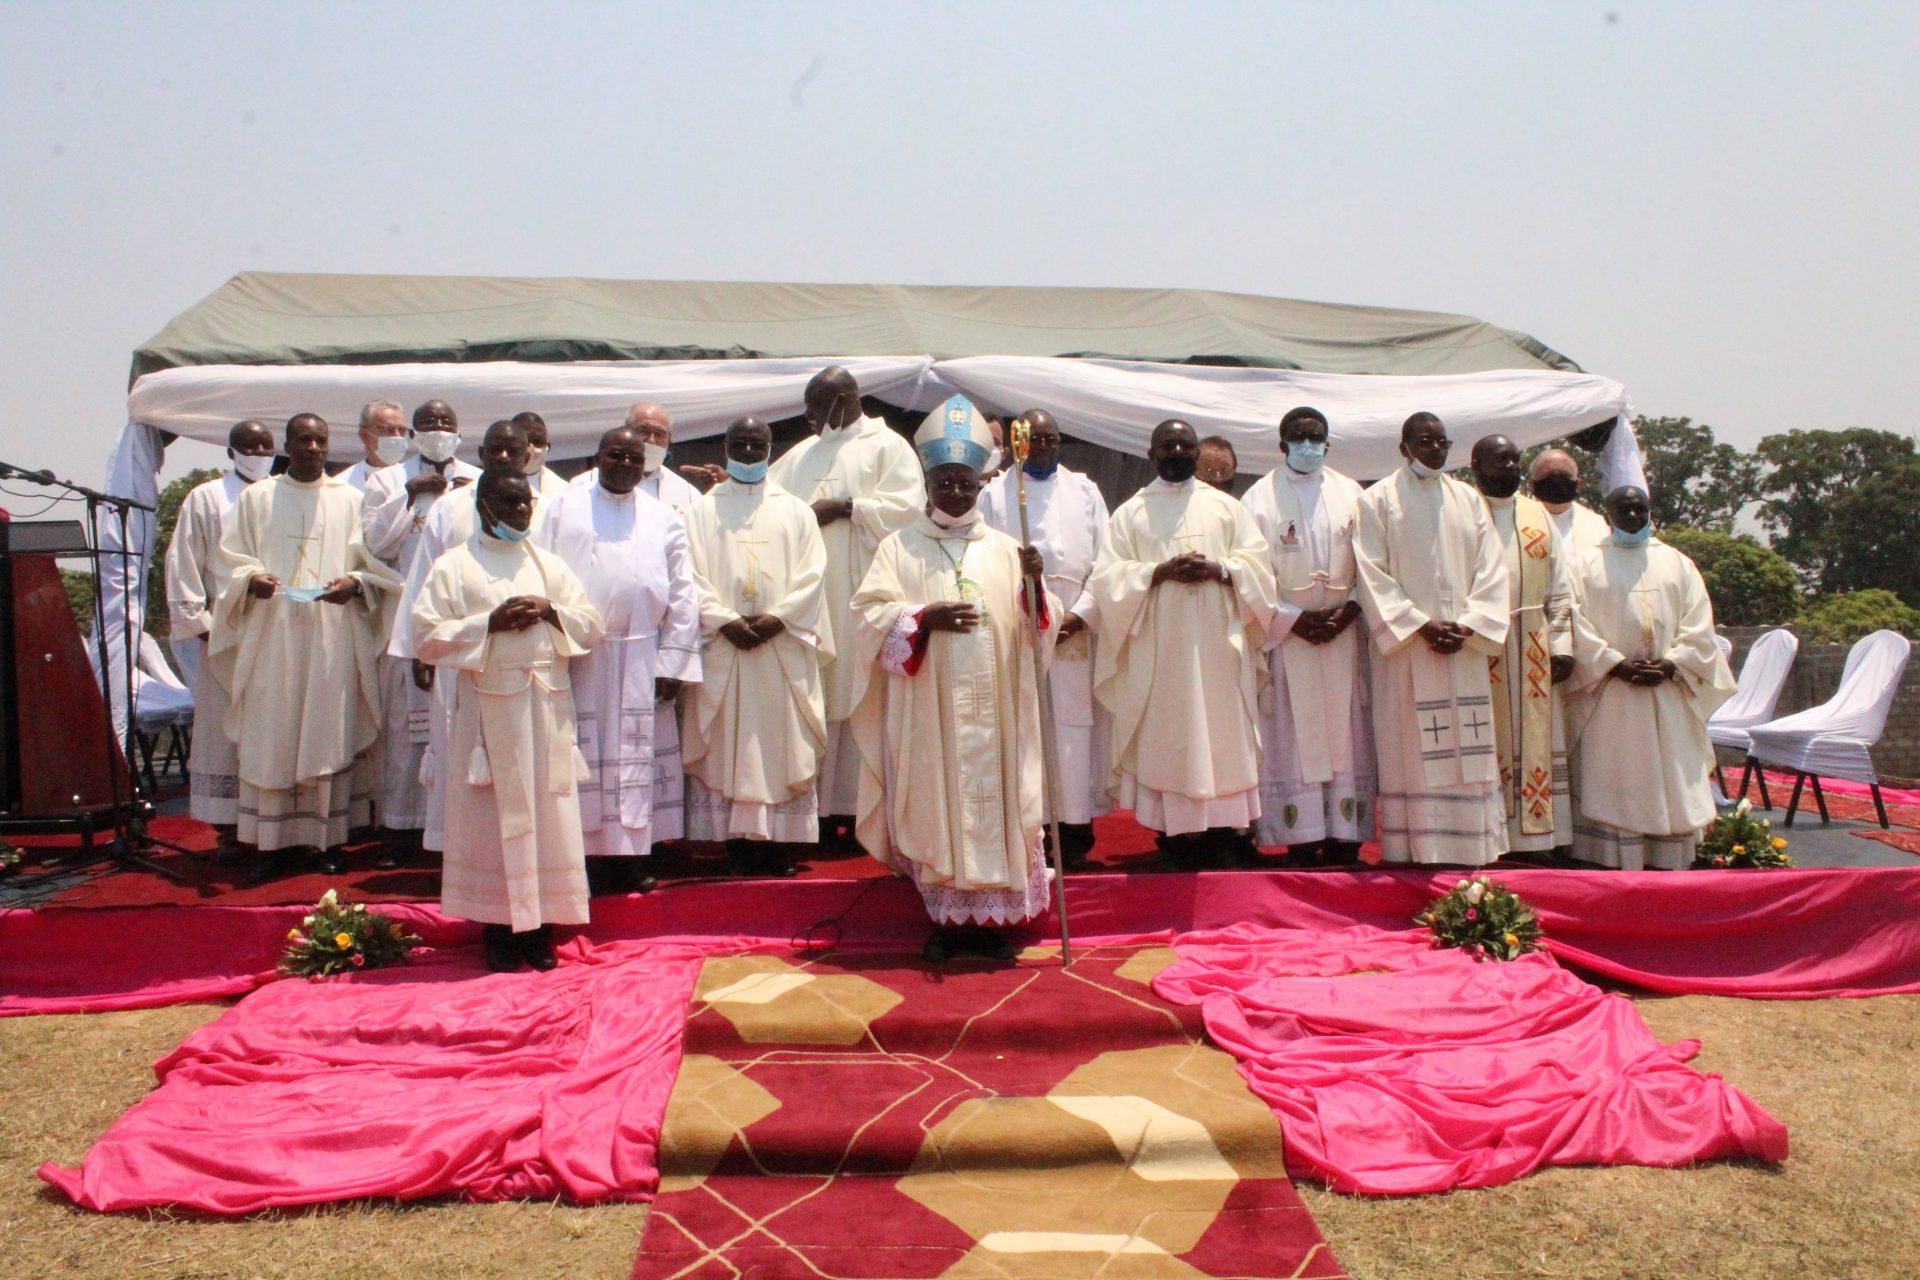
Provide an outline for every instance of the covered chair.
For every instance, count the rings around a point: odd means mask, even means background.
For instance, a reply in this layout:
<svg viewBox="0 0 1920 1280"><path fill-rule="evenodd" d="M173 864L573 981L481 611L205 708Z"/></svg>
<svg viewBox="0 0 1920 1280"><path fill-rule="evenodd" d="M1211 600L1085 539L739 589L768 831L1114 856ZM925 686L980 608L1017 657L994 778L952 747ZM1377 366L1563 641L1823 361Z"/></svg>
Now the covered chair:
<svg viewBox="0 0 1920 1280"><path fill-rule="evenodd" d="M1762 806L1772 808L1765 777L1751 754L1749 730L1772 720L1798 650L1798 637L1784 629L1774 629L1758 637L1748 653L1740 671L1734 695L1710 716L1707 727L1710 740L1716 745L1739 751L1745 756L1738 799L1745 799L1750 779L1757 774ZM1716 766L1721 792L1729 795L1723 772ZM1724 637L1716 636L1716 642L1727 643Z"/></svg>
<svg viewBox="0 0 1920 1280"><path fill-rule="evenodd" d="M1890 826L1870 752L1881 736L1910 655L1910 642L1898 633L1882 629L1857 642L1848 655L1838 690L1823 704L1749 729L1750 755L1761 764L1773 763L1795 771L1796 778L1785 824L1791 826L1804 783L1810 778L1823 822L1830 820L1819 778L1823 774L1869 784L1881 827Z"/></svg>

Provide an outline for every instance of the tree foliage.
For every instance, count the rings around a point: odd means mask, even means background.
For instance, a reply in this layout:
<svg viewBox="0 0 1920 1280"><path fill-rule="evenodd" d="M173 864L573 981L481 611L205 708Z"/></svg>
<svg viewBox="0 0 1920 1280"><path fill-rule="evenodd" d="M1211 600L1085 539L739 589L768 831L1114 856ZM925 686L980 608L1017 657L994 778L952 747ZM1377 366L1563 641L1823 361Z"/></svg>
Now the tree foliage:
<svg viewBox="0 0 1920 1280"><path fill-rule="evenodd" d="M1679 527L1730 534L1741 509L1758 497L1759 460L1731 445L1717 441L1710 425L1693 423L1689 417L1640 417L1634 421L1648 479L1651 519L1657 530Z"/></svg>
<svg viewBox="0 0 1920 1280"><path fill-rule="evenodd" d="M1814 601L1804 611L1795 628L1812 641L1850 644L1877 630L1892 630L1920 640L1920 611L1907 605L1891 592L1881 589L1867 589L1854 592L1829 596Z"/></svg>
<svg viewBox="0 0 1920 1280"><path fill-rule="evenodd" d="M225 472L215 469L195 469L165 486L158 498L155 522L155 538L147 585L145 630L164 641L170 630L164 571L165 557L177 524L180 508L188 494L202 483L221 477Z"/></svg>
<svg viewBox="0 0 1920 1280"><path fill-rule="evenodd" d="M1920 459L1910 438L1890 432L1858 428L1843 431L1797 430L1763 438L1756 452L1771 469L1764 478L1761 517L1775 549L1799 569L1804 585L1824 596L1877 588L1900 591L1910 600L1920 599L1920 567L1914 564L1913 532L1920 531L1914 485L1920 481Z"/></svg>
<svg viewBox="0 0 1920 1280"><path fill-rule="evenodd" d="M1794 619L1801 611L1801 595L1793 565L1749 535L1678 527L1661 529L1660 538L1692 559L1700 570L1712 602L1716 623L1729 626L1777 625Z"/></svg>

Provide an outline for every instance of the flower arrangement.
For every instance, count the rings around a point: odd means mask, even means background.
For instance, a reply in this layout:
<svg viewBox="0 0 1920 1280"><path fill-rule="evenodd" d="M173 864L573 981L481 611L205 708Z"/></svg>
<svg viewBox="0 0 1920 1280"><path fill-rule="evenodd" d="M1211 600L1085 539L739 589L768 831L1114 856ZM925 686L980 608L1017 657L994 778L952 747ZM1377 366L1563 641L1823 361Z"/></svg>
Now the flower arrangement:
<svg viewBox="0 0 1920 1280"><path fill-rule="evenodd" d="M1415 922L1431 929L1434 947L1457 947L1478 959L1508 961L1537 948L1542 933L1533 909L1512 891L1484 877L1476 877L1456 884L1453 889L1414 918Z"/></svg>
<svg viewBox="0 0 1920 1280"><path fill-rule="evenodd" d="M22 852L19 848L4 842L0 842L0 877L11 873L18 865L22 858Z"/></svg>
<svg viewBox="0 0 1920 1280"><path fill-rule="evenodd" d="M300 927L288 931L287 946L277 968L282 975L315 979L360 969L385 967L404 961L422 940L385 915L368 911L364 905L340 900L335 890L329 888Z"/></svg>
<svg viewBox="0 0 1920 1280"><path fill-rule="evenodd" d="M1787 868L1795 865L1786 850L1788 841L1772 832L1769 819L1753 817L1751 801L1743 799L1733 809L1719 814L1705 830L1698 846L1694 863L1695 868Z"/></svg>

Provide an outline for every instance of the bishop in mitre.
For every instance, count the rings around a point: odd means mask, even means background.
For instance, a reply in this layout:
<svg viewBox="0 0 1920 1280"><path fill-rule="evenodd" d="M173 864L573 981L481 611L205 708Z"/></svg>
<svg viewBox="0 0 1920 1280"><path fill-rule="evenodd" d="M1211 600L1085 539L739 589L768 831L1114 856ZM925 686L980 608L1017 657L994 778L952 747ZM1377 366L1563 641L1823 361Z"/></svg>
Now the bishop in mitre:
<svg viewBox="0 0 1920 1280"><path fill-rule="evenodd" d="M831 366L814 375L804 391L804 413L813 435L795 445L773 464L769 474L772 482L812 505L826 550L824 618L833 653L843 656L853 653L851 600L866 576L881 540L918 519L924 504L921 471L912 447L879 419L864 417L855 377L843 367ZM856 671L843 659L823 668L827 738L819 785L824 837L843 844L851 838L852 816L857 809L860 757L844 725L854 706Z"/></svg>
<svg viewBox="0 0 1920 1280"><path fill-rule="evenodd" d="M1504 654L1509 622L1508 581L1498 536L1481 495L1444 474L1451 443L1439 417L1420 411L1403 423L1400 452L1407 463L1367 490L1359 501L1355 550L1362 607L1376 648L1372 660L1372 701L1380 778L1380 833L1386 861L1481 866L1507 852L1507 825L1500 780L1488 659Z"/></svg>
<svg viewBox="0 0 1920 1280"><path fill-rule="evenodd" d="M1275 605L1275 585L1267 546L1247 510L1230 495L1196 480L1198 438L1189 423L1169 419L1153 429L1148 456L1159 477L1115 510L1090 586L1100 617L1101 643L1096 660L1095 694L1112 715L1111 780L1119 806L1133 809L1139 823L1163 835L1167 856L1181 865L1228 859L1242 847L1239 831L1252 827L1261 814L1258 711L1262 648Z"/></svg>
<svg viewBox="0 0 1920 1280"><path fill-rule="evenodd" d="M1281 464L1249 488L1242 503L1269 547L1278 600L1265 640L1271 691L1262 697L1260 815L1254 829L1260 845L1287 845L1289 865L1304 867L1353 865L1375 829L1378 783L1368 690L1368 652L1358 599L1354 545L1361 486L1326 464L1330 426L1320 410L1302 405L1289 411L1280 421Z"/></svg>
<svg viewBox="0 0 1920 1280"><path fill-rule="evenodd" d="M239 496L222 537L219 559L221 587L207 660L231 696L221 725L202 724L201 732L224 731L235 744L239 765L238 840L261 850L251 878L260 883L286 871L289 849L318 849L321 870L336 875L346 868L341 848L352 828L369 821L367 756L379 733L378 673L380 595L400 585L391 570L368 553L361 536L361 493L325 471L329 427L318 415L300 414L288 420L284 440L289 464L285 474L253 484Z"/></svg>
<svg viewBox="0 0 1920 1280"><path fill-rule="evenodd" d="M727 479L693 504L687 516L689 554L701 601L702 680L682 695L682 744L689 781L688 834L692 839L725 841L734 869L780 876L795 874L790 845L816 843L818 836L817 776L826 738L822 667L835 659L822 615L826 552L811 506L768 480L771 430L751 416L730 424L725 439Z"/></svg>
<svg viewBox="0 0 1920 1280"><path fill-rule="evenodd" d="M576 744L571 665L591 650L601 635L601 620L579 580L560 558L528 541L534 499L527 476L502 470L486 472L476 487L479 532L435 561L410 618L420 658L456 677L441 909L447 915L482 921L488 967L503 972L523 962L538 970L556 967L551 926L589 922L589 898L581 833L579 784L588 774Z"/></svg>
<svg viewBox="0 0 1920 1280"><path fill-rule="evenodd" d="M1572 585L1593 643L1580 643L1567 716L1574 743L1574 856L1580 860L1627 870L1686 868L1693 860L1700 833L1716 816L1710 780L1713 754L1706 727L1708 718L1735 690L1734 678L1714 639L1712 607L1703 579L1691 559L1652 536L1646 492L1632 485L1609 492L1605 506L1611 530L1608 542L1577 553Z"/></svg>
<svg viewBox="0 0 1920 1280"><path fill-rule="evenodd" d="M962 951L1005 960L1013 953L998 928L1031 919L1046 911L1052 876L1044 855L1043 770L1035 654L1048 658L1059 600L1029 593L1045 572L1041 555L988 525L975 507L993 440L984 416L964 397L954 396L928 416L914 439L930 500L919 519L881 542L853 604L854 734L861 761L858 839L870 854L913 880L936 927L923 954L936 963Z"/></svg>

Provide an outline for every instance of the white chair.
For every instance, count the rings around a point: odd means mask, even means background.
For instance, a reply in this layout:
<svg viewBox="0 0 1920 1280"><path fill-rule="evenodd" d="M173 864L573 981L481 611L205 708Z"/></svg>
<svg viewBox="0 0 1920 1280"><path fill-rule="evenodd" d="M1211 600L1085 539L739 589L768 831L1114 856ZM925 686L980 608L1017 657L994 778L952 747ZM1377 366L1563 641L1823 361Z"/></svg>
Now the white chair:
<svg viewBox="0 0 1920 1280"><path fill-rule="evenodd" d="M1822 774L1869 784L1881 827L1890 827L1870 751L1881 735L1909 658L1911 643L1896 632L1881 630L1861 639L1849 652L1838 689L1826 703L1749 729L1750 755L1759 762L1779 764L1797 774L1784 825L1791 826L1804 783L1810 778L1823 823L1830 820L1820 782Z"/></svg>
<svg viewBox="0 0 1920 1280"><path fill-rule="evenodd" d="M1763 808L1772 809L1765 776L1750 752L1749 730L1772 720L1798 650L1798 637L1784 629L1774 629L1757 638L1746 657L1739 674L1735 694L1710 717L1707 727L1711 742L1740 752L1745 756L1738 799L1745 799L1750 780L1757 775ZM1717 763L1715 770L1723 795L1729 795L1724 775ZM1716 635L1716 641L1731 648L1725 637Z"/></svg>

